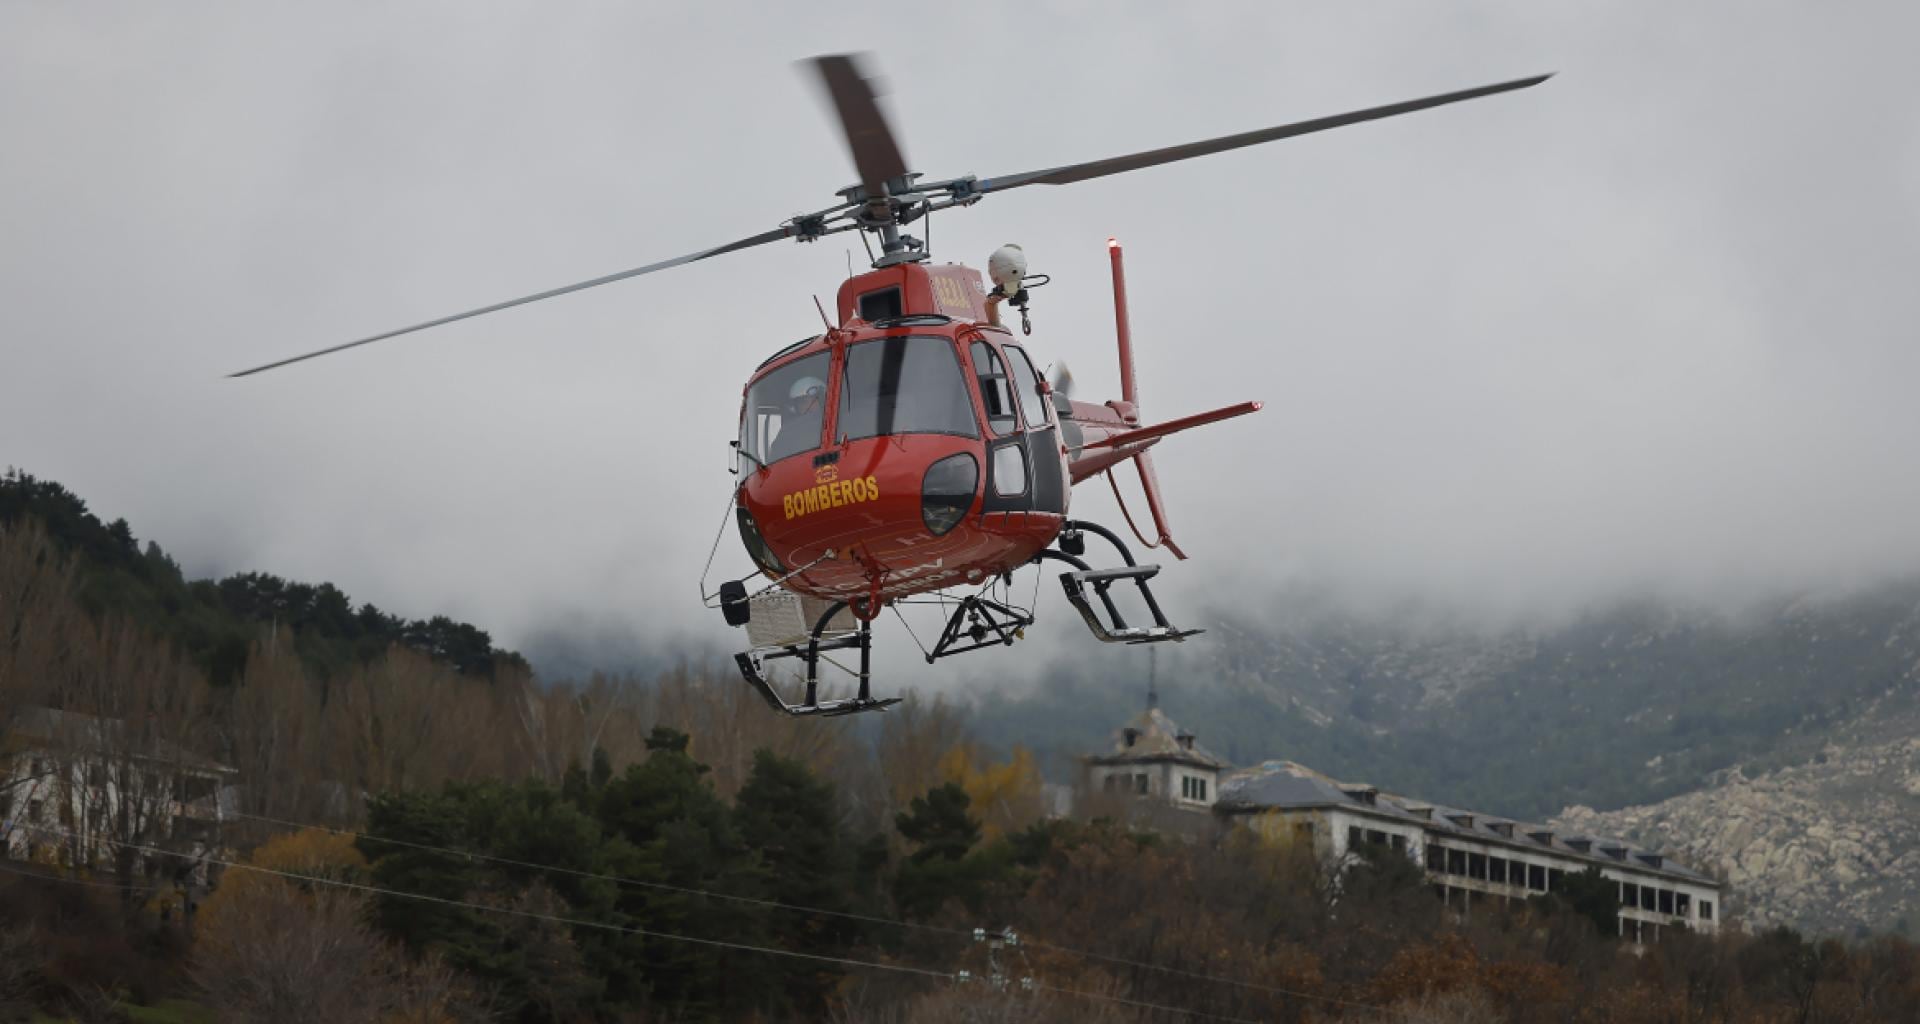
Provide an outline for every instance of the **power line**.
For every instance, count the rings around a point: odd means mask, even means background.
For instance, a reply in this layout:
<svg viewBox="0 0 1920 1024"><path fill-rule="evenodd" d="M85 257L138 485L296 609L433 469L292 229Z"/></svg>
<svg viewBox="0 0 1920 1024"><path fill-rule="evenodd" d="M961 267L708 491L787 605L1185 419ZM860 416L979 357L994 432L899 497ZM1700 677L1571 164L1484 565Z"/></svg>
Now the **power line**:
<svg viewBox="0 0 1920 1024"><path fill-rule="evenodd" d="M761 946L483 904L271 868L122 841L103 836L84 837L63 830L28 824L28 830L113 845L125 849L269 875L294 881L322 884L361 892L497 913L559 924L772 955L954 980L956 973L909 966ZM724 899L731 899L793 911L826 914L943 933L973 937L966 931L801 906L575 870L362 834L325 826L309 825L256 815L235 814L260 821L365 838L401 846L529 868ZM1357 1008L1392 1011L1372 1004L1205 974L1024 939L1027 946L1100 961L1167 973L1279 995ZM1254 1024L1243 1019L1181 1007L1035 983L1034 990L1241 1024ZM104 888L147 890L154 887L134 887L41 875L0 865L0 869L25 877Z"/></svg>
<svg viewBox="0 0 1920 1024"><path fill-rule="evenodd" d="M548 865L342 829L237 812L233 816L299 829L313 829L339 835L352 836L379 843L526 869L587 879L607 881L620 885L674 892L788 911L815 914L915 930L958 936L971 936L967 931L851 912L809 907L760 898L712 891L552 865Z"/></svg>
<svg viewBox="0 0 1920 1024"><path fill-rule="evenodd" d="M948 979L953 977L952 973L898 964L891 964L672 933L606 922L564 917L508 907L492 906L456 899L387 888L321 876L303 874L206 856L201 856L103 837L95 837L100 841L125 849L156 855L176 857L237 870L251 871L303 883L321 884L357 891L526 918L574 927L590 928L650 938L657 938L735 950ZM29 827L77 838L70 833L38 826Z"/></svg>
<svg viewBox="0 0 1920 1024"><path fill-rule="evenodd" d="M314 829L338 835L359 837L374 842L544 872L611 882L616 884L675 892L795 912L821 915L972 939L971 931L910 922L884 917L798 905L776 901L518 860L332 827L233 811L234 816L297 829ZM1167 974L1281 996L1361 1009L1383 1010L1388 1008L1365 1002L1216 975L1022 938L1026 946L1091 960Z"/></svg>

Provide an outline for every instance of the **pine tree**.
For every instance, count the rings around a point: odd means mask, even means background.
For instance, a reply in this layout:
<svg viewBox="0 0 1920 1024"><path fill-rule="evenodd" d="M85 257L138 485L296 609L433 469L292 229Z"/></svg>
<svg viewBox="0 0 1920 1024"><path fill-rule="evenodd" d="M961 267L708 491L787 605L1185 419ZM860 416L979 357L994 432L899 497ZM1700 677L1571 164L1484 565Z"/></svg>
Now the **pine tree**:
<svg viewBox="0 0 1920 1024"><path fill-rule="evenodd" d="M743 841L757 852L771 888L781 902L839 912L851 911L856 894L855 852L841 828L832 785L816 777L805 765L763 749L755 752L752 772L736 798L736 817ZM843 951L863 937L857 922L846 918L786 911L773 914L768 932L781 947L819 952ZM815 1014L824 1011L823 999L840 978L840 972L796 960L772 966L782 977L789 1007Z"/></svg>

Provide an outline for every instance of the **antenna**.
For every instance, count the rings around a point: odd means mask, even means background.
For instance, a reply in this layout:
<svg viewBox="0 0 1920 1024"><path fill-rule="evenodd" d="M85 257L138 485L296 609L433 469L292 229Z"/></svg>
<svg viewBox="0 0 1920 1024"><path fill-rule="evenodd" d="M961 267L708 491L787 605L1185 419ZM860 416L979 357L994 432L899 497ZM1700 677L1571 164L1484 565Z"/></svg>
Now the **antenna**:
<svg viewBox="0 0 1920 1024"><path fill-rule="evenodd" d="M816 293L813 297L814 302L824 325L830 334L834 328L824 309L823 304Z"/></svg>
<svg viewBox="0 0 1920 1024"><path fill-rule="evenodd" d="M1157 648L1149 647L1150 658L1149 667L1149 682L1147 700L1147 706L1149 710L1157 708L1158 699L1157 688Z"/></svg>

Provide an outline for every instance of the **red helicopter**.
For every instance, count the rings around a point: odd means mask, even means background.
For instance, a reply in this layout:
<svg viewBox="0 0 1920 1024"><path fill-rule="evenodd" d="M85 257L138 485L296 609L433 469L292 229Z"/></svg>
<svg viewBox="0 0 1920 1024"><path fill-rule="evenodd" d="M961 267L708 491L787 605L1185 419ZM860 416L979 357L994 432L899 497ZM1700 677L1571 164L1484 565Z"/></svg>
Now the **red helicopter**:
<svg viewBox="0 0 1920 1024"><path fill-rule="evenodd" d="M1121 508L1138 542L1186 558L1170 535L1149 449L1169 434L1259 410L1260 402L1246 402L1155 424L1143 423L1137 403L1120 244L1109 238L1120 368L1121 398L1098 404L1071 400L1060 369L1051 382L999 317L1002 305L1017 310L1028 334L1030 290L1047 284L1046 275L1030 275L1019 247L1005 246L990 258L991 291L977 269L932 263L926 244L901 230L930 214L1028 185L1062 185L1529 87L1549 74L1166 148L1004 176L926 181L910 169L854 56L831 54L811 62L842 124L859 178L832 208L794 217L770 231L676 258L401 328L235 373L244 376L365 344L789 238L804 242L857 229L881 244L871 269L839 287L835 323L821 310L825 331L780 350L760 364L744 387L731 517L758 572L702 594L733 626L746 626L750 648L735 657L744 677L774 708L792 715L840 715L885 708L899 700L871 695L871 622L901 604L939 603L948 620L927 661L1015 642L1035 620L1035 609L1011 598L1012 573L1030 563L1061 561L1064 594L1102 641L1138 644L1184 640L1200 631L1172 626L1148 585L1160 567L1138 562L1118 532L1068 515L1071 486L1104 474L1120 496L1111 470L1130 460L1138 473L1155 537L1150 541ZM851 697L820 700L820 665L833 651L858 649L857 688ZM804 696L789 704L762 671L766 660L794 658L804 666ZM1135 586L1152 624L1130 624L1110 590L1123 582ZM1088 534L1114 548L1119 564L1098 569L1086 559Z"/></svg>

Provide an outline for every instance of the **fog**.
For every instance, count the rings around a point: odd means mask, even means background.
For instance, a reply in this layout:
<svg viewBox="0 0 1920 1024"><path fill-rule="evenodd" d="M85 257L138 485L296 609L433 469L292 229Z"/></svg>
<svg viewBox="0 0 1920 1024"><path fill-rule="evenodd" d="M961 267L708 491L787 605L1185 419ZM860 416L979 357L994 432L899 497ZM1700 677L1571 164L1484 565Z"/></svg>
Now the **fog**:
<svg viewBox="0 0 1920 1024"><path fill-rule="evenodd" d="M825 51L872 51L910 163L933 176L1008 174L1556 70L1536 89L1070 187L1028 187L934 219L934 257L980 265L997 244L1016 240L1055 282L1034 300L1035 352L1071 363L1082 398L1116 391L1105 238L1125 241L1146 416L1164 418L1252 397L1265 412L1167 440L1157 454L1176 532L1194 558L1162 574L1170 608L1241 602L1304 585L1384 604L1411 601L1502 621L1566 614L1632 593L1735 604L1769 592L1845 590L1920 570L1920 406L1909 397L1920 372L1920 124L1911 4L1154 4L1038 3L899 9L867 5L401 4L295 5L6 4L0 18L0 462L61 481L201 574L254 568L319 581L403 615L450 614L482 624L503 644L582 642L612 650L735 642L696 588L728 498L727 453L744 378L767 353L818 328L812 295L830 301L858 241L770 246L237 381L223 375L276 357L728 241L829 203L853 175L835 126L792 61ZM1075 512L1118 525L1111 496L1098 484L1075 494ZM1060 633L1079 631L1051 586L1041 591ZM732 535L720 537L720 572L748 569Z"/></svg>

